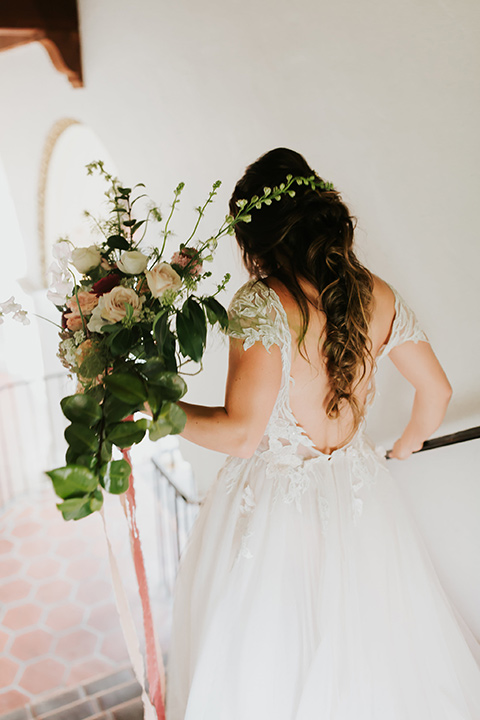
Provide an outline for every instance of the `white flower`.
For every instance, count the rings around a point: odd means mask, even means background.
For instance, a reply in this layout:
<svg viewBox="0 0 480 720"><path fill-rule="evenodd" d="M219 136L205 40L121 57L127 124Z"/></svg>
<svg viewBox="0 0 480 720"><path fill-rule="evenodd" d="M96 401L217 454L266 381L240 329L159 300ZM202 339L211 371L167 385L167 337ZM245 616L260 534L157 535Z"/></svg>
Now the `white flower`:
<svg viewBox="0 0 480 720"><path fill-rule="evenodd" d="M72 294L74 286L73 278L68 269L68 261L69 255L64 254L64 256L59 258L59 264L53 261L49 266L48 270L51 275L50 289L47 294L48 299L56 305L59 306L66 304L67 296ZM67 249L70 254L70 246L64 240L56 244L54 249L61 245L68 246Z"/></svg>
<svg viewBox="0 0 480 720"><path fill-rule="evenodd" d="M72 254L72 248L70 243L67 240L61 239L56 242L52 249L52 253L54 257L58 262L59 265L62 270L66 271Z"/></svg>
<svg viewBox="0 0 480 720"><path fill-rule="evenodd" d="M127 304L133 308L133 316L137 318L140 314L144 298L140 298L133 289L120 286L116 286L109 292L100 297L98 304L94 309L87 326L90 331L95 332L101 332L101 328L105 325L109 324L113 324L120 321L125 317L127 310Z"/></svg>
<svg viewBox="0 0 480 720"><path fill-rule="evenodd" d="M15 313L21 310L21 305L15 302L14 296L11 296L8 300L0 304L0 309L3 314Z"/></svg>
<svg viewBox="0 0 480 720"><path fill-rule="evenodd" d="M117 262L117 266L123 273L135 275L143 273L148 263L148 257L138 250L131 251L122 252L121 259Z"/></svg>
<svg viewBox="0 0 480 720"><path fill-rule="evenodd" d="M13 316L13 319L23 324L24 325L28 325L30 324L30 320L27 316L27 311L23 310L18 310L20 311L15 312Z"/></svg>
<svg viewBox="0 0 480 720"><path fill-rule="evenodd" d="M158 264L150 271L146 271L145 274L149 288L153 296L158 298L165 294L166 291L178 291L182 286L182 279L172 267L167 263L163 262Z"/></svg>
<svg viewBox="0 0 480 720"><path fill-rule="evenodd" d="M72 263L79 272L83 274L88 272L96 267L100 264L102 258L99 250L94 244L86 248L76 248L72 251L71 260Z"/></svg>
<svg viewBox="0 0 480 720"><path fill-rule="evenodd" d="M27 316L27 311L23 310L21 305L15 302L14 296L11 296L8 300L0 304L0 324L4 322L3 315L13 313L13 319L25 325L29 325L30 321Z"/></svg>

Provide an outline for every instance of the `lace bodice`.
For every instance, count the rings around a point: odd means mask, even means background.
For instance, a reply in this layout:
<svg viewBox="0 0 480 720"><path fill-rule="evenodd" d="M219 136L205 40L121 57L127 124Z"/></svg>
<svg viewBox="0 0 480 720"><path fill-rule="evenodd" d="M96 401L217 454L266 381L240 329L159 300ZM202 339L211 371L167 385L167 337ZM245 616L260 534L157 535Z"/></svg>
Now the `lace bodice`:
<svg viewBox="0 0 480 720"><path fill-rule="evenodd" d="M257 451L258 454L273 453L277 456L282 454L291 456L292 452L305 456L308 448L314 448L314 444L296 420L291 410L289 399L291 360L291 335L285 310L276 292L260 281L251 280L239 289L233 298L229 308L230 327L229 333L233 338L243 339L245 351L260 340L268 351L274 343L280 347L282 362L282 379L279 393L262 441ZM382 348L376 359L386 356L395 346L408 341L428 341L426 335L421 329L414 313L394 288L391 288L395 296L395 316L389 340ZM362 433L357 431L356 440Z"/></svg>
<svg viewBox="0 0 480 720"><path fill-rule="evenodd" d="M233 491L244 474L240 467L261 462L274 489L275 502L279 499L292 504L301 512L303 494L315 479L331 472L338 463L344 464L351 480L351 496L352 512L356 522L362 514L364 489L374 483L380 469L384 464L385 450L373 446L364 433L365 419L351 441L329 454L322 453L297 421L290 407L291 355L292 341L286 313L276 292L260 281L251 280L239 289L233 298L229 308L229 335L242 340L245 351L257 342L262 342L268 352L274 343L280 347L282 363L282 376L280 389L263 437L252 458L248 460L231 457L227 462L223 474L228 492ZM395 315L390 336L377 357L383 357L399 344L409 341L427 340L413 312L393 287L395 298ZM251 557L248 542L251 535L250 524L256 501L254 493L248 482L243 488L241 557ZM327 528L330 511L329 503L320 492L318 502L324 532ZM374 393L374 375L366 402L371 403Z"/></svg>

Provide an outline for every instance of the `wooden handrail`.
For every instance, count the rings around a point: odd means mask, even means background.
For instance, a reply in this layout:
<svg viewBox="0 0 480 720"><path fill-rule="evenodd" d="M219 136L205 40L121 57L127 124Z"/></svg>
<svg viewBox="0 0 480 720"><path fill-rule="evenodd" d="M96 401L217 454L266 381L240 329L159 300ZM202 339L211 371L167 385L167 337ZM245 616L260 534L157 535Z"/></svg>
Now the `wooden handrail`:
<svg viewBox="0 0 480 720"><path fill-rule="evenodd" d="M417 453L428 450L460 443L475 439L480 439L480 426L476 426L465 430L438 437L425 441L421 449L413 452ZM386 459L393 459L388 455L392 450L388 450L386 455Z"/></svg>

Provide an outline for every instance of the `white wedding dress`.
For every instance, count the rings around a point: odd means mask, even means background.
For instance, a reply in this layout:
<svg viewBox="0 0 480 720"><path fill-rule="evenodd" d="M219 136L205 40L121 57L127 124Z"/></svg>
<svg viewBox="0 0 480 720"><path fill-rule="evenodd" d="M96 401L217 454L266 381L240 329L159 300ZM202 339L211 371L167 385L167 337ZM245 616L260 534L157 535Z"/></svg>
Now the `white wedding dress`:
<svg viewBox="0 0 480 720"><path fill-rule="evenodd" d="M261 444L250 459L228 458L205 499L180 564L175 593L171 650L167 670L167 720L480 720L480 675L475 640L445 595L418 532L380 452L372 446L361 427L352 441L329 455L320 453L296 421L289 406L291 338L285 312L277 295L264 284L251 281L238 291L231 304L232 334L245 340L245 349L259 340L268 348L275 342L281 347L283 374L281 388ZM401 342L426 340L412 312L396 292L396 313L391 337L381 353L382 357Z"/></svg>

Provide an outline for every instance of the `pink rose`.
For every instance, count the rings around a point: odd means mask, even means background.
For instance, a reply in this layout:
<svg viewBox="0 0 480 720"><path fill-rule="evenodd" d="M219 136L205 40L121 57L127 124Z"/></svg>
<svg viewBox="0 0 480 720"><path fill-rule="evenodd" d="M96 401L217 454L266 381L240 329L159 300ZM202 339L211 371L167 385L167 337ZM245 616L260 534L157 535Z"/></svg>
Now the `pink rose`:
<svg viewBox="0 0 480 720"><path fill-rule="evenodd" d="M193 276L197 276L203 271L203 264L198 258L198 251L193 248L184 248L181 250L174 253L171 259L171 264L179 266L181 268L186 268L188 265L188 273Z"/></svg>
<svg viewBox="0 0 480 720"><path fill-rule="evenodd" d="M94 294L84 291L79 291L78 296L74 296L67 301L66 304L70 311L69 313L65 313L64 318L67 328L73 332L82 329L83 325L81 315L86 316L91 315L98 302L98 297Z"/></svg>

